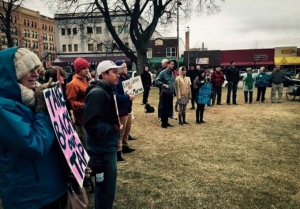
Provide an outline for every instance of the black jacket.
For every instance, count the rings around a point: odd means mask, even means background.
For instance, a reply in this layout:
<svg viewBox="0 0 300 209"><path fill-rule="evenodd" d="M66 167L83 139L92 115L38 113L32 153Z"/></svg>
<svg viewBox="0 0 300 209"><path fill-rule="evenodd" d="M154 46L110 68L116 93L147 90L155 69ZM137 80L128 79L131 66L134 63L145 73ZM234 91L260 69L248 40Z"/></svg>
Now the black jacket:
<svg viewBox="0 0 300 209"><path fill-rule="evenodd" d="M195 79L198 75L198 70L196 69L192 70L188 70L186 74L187 77L190 77L191 83L191 87L193 84Z"/></svg>
<svg viewBox="0 0 300 209"><path fill-rule="evenodd" d="M118 141L120 132L115 130L114 125L119 123L115 104L114 95L114 87L108 83L102 80L92 81L86 91L86 95L84 111L84 125L87 135L86 144L88 153L93 153L97 154L106 153L117 151Z"/></svg>
<svg viewBox="0 0 300 209"><path fill-rule="evenodd" d="M239 80L239 70L236 68L229 67L226 72L226 80L229 82L236 84L238 84Z"/></svg>
<svg viewBox="0 0 300 209"><path fill-rule="evenodd" d="M145 72L141 74L141 77L142 83L144 87L149 86L151 86L152 82L151 84L151 76L149 72L147 71L145 71Z"/></svg>

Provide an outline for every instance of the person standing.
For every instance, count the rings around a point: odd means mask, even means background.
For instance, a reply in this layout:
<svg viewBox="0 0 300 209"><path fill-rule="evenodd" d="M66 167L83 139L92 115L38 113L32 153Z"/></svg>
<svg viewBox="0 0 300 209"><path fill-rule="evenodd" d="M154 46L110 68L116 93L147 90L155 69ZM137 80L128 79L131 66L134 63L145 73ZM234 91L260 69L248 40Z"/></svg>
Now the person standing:
<svg viewBox="0 0 300 209"><path fill-rule="evenodd" d="M186 121L186 107L188 102L191 97L190 79L187 77L186 76L186 68L183 66L179 68L179 76L176 78L175 83L175 90L178 103L179 107L178 117L179 119L179 125L188 124Z"/></svg>
<svg viewBox="0 0 300 209"><path fill-rule="evenodd" d="M88 86L87 77L88 77L90 65L89 64L85 59L79 57L79 58L75 59L74 63L75 73L71 82L68 83L66 87L66 91L67 99L71 107L75 121L74 122L78 136L81 141L81 142L86 149L85 142L86 134L85 130L83 126L83 121L84 117L83 115L84 109L85 93Z"/></svg>
<svg viewBox="0 0 300 209"><path fill-rule="evenodd" d="M172 126L172 125L168 123L169 114L173 107L173 99L175 87L175 78L172 70L174 67L174 62L172 61L168 61L167 64L167 68L158 75L156 79L156 84L162 88L161 95L162 106L161 119L162 124L161 125L162 128L167 128L168 126Z"/></svg>
<svg viewBox="0 0 300 209"><path fill-rule="evenodd" d="M118 83L119 75L123 70L123 66L117 66L113 61L106 60L99 63L97 70L98 80L92 81L86 91L86 96L84 110L84 125L87 134L86 143L87 151L90 157L90 161L91 169L96 173L104 173L102 177L102 182L96 182L95 189L95 209L105 209L112 208L115 197L117 176L117 155L118 141L120 136L120 132L123 128L118 117L115 96L115 88Z"/></svg>
<svg viewBox="0 0 300 209"><path fill-rule="evenodd" d="M191 93L191 101L192 107L189 109L195 109L195 100L196 96L195 96L196 94L193 87L193 83L198 74L197 69L196 71L194 63L189 63L189 69L186 74L186 76L190 78L190 83L191 81L190 85Z"/></svg>
<svg viewBox="0 0 300 209"><path fill-rule="evenodd" d="M0 89L0 150L0 191L3 207L8 209L49 208L58 208L67 195L67 178L69 169L55 134L43 94L43 90L49 86L49 84L40 85L36 80L38 77L37 69L42 65L36 54L26 48L12 47L0 51L0 71L1 75L0 80L1 84Z"/></svg>
<svg viewBox="0 0 300 209"><path fill-rule="evenodd" d="M259 73L257 77L256 78L255 86L257 87L257 95L256 100L257 104L259 102L264 103L265 99L265 95L266 89L270 82L270 77L265 72L265 67L261 67L259 71Z"/></svg>
<svg viewBox="0 0 300 209"><path fill-rule="evenodd" d="M280 103L282 102L283 86L283 82L285 78L284 75L283 71L281 71L281 66L277 65L275 69L272 73L270 77L271 83L272 83L271 96L271 103L274 103L275 101L276 91L278 91L278 103Z"/></svg>
<svg viewBox="0 0 300 209"><path fill-rule="evenodd" d="M237 93L238 84L239 80L239 72L235 65L235 61L231 61L230 66L227 70L226 73L226 80L228 81L227 92L227 99L226 101L227 105L230 105L230 100L231 94L232 92L232 102L234 105L238 105L236 101Z"/></svg>
<svg viewBox="0 0 300 209"><path fill-rule="evenodd" d="M149 70L147 66L146 66L143 73L141 74L141 78L144 90L143 94L143 98L142 105L146 105L144 104L148 103L148 99L149 93L151 89L152 82L151 80L151 76L148 70Z"/></svg>
<svg viewBox="0 0 300 209"><path fill-rule="evenodd" d="M162 112L162 105L161 94L162 88L161 86L157 86L159 87L159 96L158 111L158 119L161 120ZM157 71L157 72L156 79L162 71L166 69L168 64L167 65L168 60L167 59L163 59L161 63L162 67L161 69Z"/></svg>
<svg viewBox="0 0 300 209"><path fill-rule="evenodd" d="M252 104L253 96L254 80L253 76L252 75L252 68L247 68L247 75L243 77L243 83L244 99L245 103L248 103L249 100L249 104ZM249 98L248 96L249 93Z"/></svg>
<svg viewBox="0 0 300 209"><path fill-rule="evenodd" d="M121 153L130 153L136 150L131 148L130 149L128 140L131 129L132 123L132 102L135 98L135 96L131 94L129 95L124 93L122 82L127 80L131 78L127 75L127 66L126 62L122 60L119 60L114 63L118 66L122 66L123 70L120 74L120 76L118 80L118 84L115 89L117 103L120 120L120 122L123 126L123 128L120 133L120 137L118 142L117 159L118 162L126 162L123 158Z"/></svg>
<svg viewBox="0 0 300 209"><path fill-rule="evenodd" d="M199 91L202 86L207 82L209 82L206 77L206 75L205 70L201 70L200 69L199 74L194 81L194 88L197 94L196 93L196 98L198 98ZM205 123L203 119L205 104L203 104L199 103L198 99L195 101L197 102L196 115L196 123L198 124Z"/></svg>
<svg viewBox="0 0 300 209"><path fill-rule="evenodd" d="M212 105L215 105L215 102L217 96L217 105L221 105L222 91L222 86L224 82L225 78L220 66L218 66L214 69L216 70L212 72L211 76L211 80L213 87L213 92Z"/></svg>

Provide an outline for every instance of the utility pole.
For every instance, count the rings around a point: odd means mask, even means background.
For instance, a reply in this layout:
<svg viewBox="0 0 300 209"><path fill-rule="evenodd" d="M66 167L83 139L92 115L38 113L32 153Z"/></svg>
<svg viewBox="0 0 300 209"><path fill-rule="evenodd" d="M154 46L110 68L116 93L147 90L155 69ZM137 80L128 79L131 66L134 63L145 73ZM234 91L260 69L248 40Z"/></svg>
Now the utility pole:
<svg viewBox="0 0 300 209"><path fill-rule="evenodd" d="M178 0L177 3L177 51L176 55L177 67L179 67L179 7L183 4Z"/></svg>

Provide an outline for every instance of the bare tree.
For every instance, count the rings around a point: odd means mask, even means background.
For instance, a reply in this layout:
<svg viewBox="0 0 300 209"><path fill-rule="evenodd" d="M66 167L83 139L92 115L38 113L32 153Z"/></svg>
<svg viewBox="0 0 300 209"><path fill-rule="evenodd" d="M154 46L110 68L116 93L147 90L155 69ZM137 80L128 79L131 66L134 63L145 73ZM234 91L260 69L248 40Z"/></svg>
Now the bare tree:
<svg viewBox="0 0 300 209"><path fill-rule="evenodd" d="M0 0L1 7L3 8L4 14L0 13L0 23L2 26L2 30L4 30L6 36L7 42L7 46L10 47L14 46L13 40L11 27L12 25L12 13L18 9L24 2L24 0L11 0L3 1L5 0Z"/></svg>
<svg viewBox="0 0 300 209"><path fill-rule="evenodd" d="M137 65L137 73L142 74L144 67L147 63L147 46L158 24L169 24L176 20L176 9L180 1L181 9L187 18L193 11L198 14L206 12L208 14L213 14L220 11L220 7L216 3L217 0L144 0L69 0L48 0L51 5L56 5L55 9L59 8L60 13L68 13L73 12L75 14L79 12L83 13L83 19L91 16L95 11L99 12L100 11L103 17L108 30L119 48L123 51L123 53ZM112 14L114 14L119 11L120 11L127 16L130 23L129 30L130 37L135 48L136 52L125 45L118 35L112 24ZM219 0L223 2L226 0ZM146 19L147 24L144 23Z"/></svg>

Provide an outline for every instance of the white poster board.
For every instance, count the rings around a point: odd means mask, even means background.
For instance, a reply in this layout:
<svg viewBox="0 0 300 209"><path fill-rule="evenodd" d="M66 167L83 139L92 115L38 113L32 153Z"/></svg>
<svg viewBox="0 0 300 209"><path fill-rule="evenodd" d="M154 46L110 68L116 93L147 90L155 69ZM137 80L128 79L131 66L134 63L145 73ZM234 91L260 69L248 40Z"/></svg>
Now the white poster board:
<svg viewBox="0 0 300 209"><path fill-rule="evenodd" d="M138 77L131 78L122 82L123 90L124 88L124 93L129 95L130 94L135 95L143 92L144 91L142 83L141 78L140 76L136 76Z"/></svg>

